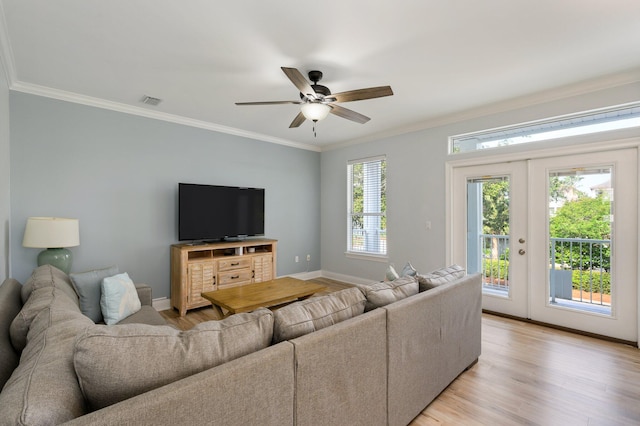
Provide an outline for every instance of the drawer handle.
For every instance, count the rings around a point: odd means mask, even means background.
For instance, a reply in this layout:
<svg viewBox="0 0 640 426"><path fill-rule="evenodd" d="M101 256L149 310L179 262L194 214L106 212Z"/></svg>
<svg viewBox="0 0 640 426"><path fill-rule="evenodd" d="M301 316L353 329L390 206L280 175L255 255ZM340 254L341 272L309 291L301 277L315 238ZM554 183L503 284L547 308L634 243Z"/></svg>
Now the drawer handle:
<svg viewBox="0 0 640 426"><path fill-rule="evenodd" d="M236 263L231 263L231 266L237 266L241 263L238 262L234 262Z"/></svg>
<svg viewBox="0 0 640 426"><path fill-rule="evenodd" d="M237 275L234 275L236 276L232 276L229 278L233 279L237 279L241 276Z"/></svg>

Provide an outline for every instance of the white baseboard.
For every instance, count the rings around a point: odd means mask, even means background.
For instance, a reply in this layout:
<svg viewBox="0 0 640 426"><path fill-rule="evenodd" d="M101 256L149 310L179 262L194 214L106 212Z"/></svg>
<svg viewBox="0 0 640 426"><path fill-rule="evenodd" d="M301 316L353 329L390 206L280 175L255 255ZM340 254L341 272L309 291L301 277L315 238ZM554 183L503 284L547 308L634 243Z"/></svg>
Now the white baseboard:
<svg viewBox="0 0 640 426"><path fill-rule="evenodd" d="M324 271L320 271L322 277L352 284L369 284L376 281L371 279L341 274L322 270Z"/></svg>
<svg viewBox="0 0 640 426"><path fill-rule="evenodd" d="M321 271L309 271L311 272L306 272L294 274L287 275L287 276L295 278L302 280L307 280L321 277Z"/></svg>
<svg viewBox="0 0 640 426"><path fill-rule="evenodd" d="M318 270L314 271L296 274L288 275L295 278L303 280L307 280L317 278L326 278L344 282L352 284L370 284L375 280L364 278L341 274L323 270Z"/></svg>
<svg viewBox="0 0 640 426"><path fill-rule="evenodd" d="M168 310L172 308L171 307L170 299L166 297L162 297L164 298L160 298L154 299L152 301L152 306L158 311Z"/></svg>

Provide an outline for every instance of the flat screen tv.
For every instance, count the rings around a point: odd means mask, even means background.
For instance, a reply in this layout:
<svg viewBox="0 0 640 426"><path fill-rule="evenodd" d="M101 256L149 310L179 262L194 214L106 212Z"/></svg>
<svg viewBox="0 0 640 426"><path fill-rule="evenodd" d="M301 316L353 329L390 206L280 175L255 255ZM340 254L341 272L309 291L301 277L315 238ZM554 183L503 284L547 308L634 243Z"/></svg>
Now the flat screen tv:
<svg viewBox="0 0 640 426"><path fill-rule="evenodd" d="M179 241L193 240L210 240L214 241L264 235L264 212L265 190L260 188L251 188L183 183L179 183Z"/></svg>

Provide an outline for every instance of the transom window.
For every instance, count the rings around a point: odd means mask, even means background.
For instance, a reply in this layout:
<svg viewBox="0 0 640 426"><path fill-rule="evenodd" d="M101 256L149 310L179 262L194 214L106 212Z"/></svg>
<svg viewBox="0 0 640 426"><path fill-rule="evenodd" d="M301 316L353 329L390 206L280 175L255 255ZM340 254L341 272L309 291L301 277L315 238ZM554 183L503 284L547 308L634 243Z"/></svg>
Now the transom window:
<svg viewBox="0 0 640 426"><path fill-rule="evenodd" d="M595 133L612 130L635 127L640 127L640 101L629 104L603 109L579 113L495 129L459 135L450 137L450 153L460 153L507 146L525 143L529 143L558 138Z"/></svg>
<svg viewBox="0 0 640 426"><path fill-rule="evenodd" d="M379 157L348 161L348 242L347 253L380 256L387 256L386 202L386 159L383 155Z"/></svg>

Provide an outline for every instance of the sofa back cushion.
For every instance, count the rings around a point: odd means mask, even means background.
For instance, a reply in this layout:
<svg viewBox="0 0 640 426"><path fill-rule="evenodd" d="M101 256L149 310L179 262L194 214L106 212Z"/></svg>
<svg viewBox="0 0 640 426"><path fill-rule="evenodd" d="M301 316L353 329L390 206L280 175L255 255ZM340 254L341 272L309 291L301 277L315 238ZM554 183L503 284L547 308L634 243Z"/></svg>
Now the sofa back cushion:
<svg viewBox="0 0 640 426"><path fill-rule="evenodd" d="M237 314L223 320L204 322L187 331L179 331L169 326L154 326L142 324L129 324L113 326L93 325L78 336L73 355L73 362L81 389L91 409L99 409L224 363L269 346L273 331L273 312L261 307L254 312Z"/></svg>
<svg viewBox="0 0 640 426"><path fill-rule="evenodd" d="M55 304L42 309L31 322L27 338L28 343L22 352L20 362L0 394L0 425L32 425L59 424L86 414L86 405L77 380L72 361L74 340L77 334L94 323L77 309L69 309ZM34 291L31 297L47 289L42 288ZM69 300L65 295L64 299Z"/></svg>
<svg viewBox="0 0 640 426"><path fill-rule="evenodd" d="M447 267L441 268L426 274L418 274L417 277L419 285L419 292L425 291L446 283L454 281L465 276L466 272L464 268L456 264L454 264Z"/></svg>
<svg viewBox="0 0 640 426"><path fill-rule="evenodd" d="M277 310L274 316L274 327L273 342L275 343L301 336L337 323L364 313L365 299L362 293L356 288L349 288L325 296L315 297L293 303Z"/></svg>
<svg viewBox="0 0 640 426"><path fill-rule="evenodd" d="M78 306L58 288L52 287L46 287L34 290L29 298L11 324L10 329L10 333L13 346L18 351L22 351L28 343L28 333L34 319L40 312L50 307L54 307L58 309L81 313Z"/></svg>
<svg viewBox="0 0 640 426"><path fill-rule="evenodd" d="M22 351L27 343L27 334L32 321L42 310L54 304L60 308L80 312L78 298L67 275L51 265L44 265L35 269L21 290L22 299L24 303L22 308L11 324L10 329L11 340L14 347L18 352Z"/></svg>
<svg viewBox="0 0 640 426"><path fill-rule="evenodd" d="M11 342L9 329L13 320L22 307L21 294L22 285L14 279L6 279L0 287L0 361L0 390L2 388L15 368L16 368L19 362L19 355L16 351Z"/></svg>
<svg viewBox="0 0 640 426"><path fill-rule="evenodd" d="M22 302L26 303L33 291L39 288L48 287L55 287L61 290L70 298L79 304L77 294L69 277L66 273L51 265L44 265L37 267L29 278L24 284L21 290Z"/></svg>
<svg viewBox="0 0 640 426"><path fill-rule="evenodd" d="M379 282L366 285L357 285L366 298L366 302L365 311L369 311L408 297L418 293L418 283L415 277L411 276L404 276L391 281Z"/></svg>

